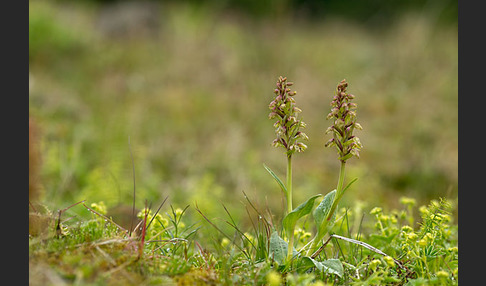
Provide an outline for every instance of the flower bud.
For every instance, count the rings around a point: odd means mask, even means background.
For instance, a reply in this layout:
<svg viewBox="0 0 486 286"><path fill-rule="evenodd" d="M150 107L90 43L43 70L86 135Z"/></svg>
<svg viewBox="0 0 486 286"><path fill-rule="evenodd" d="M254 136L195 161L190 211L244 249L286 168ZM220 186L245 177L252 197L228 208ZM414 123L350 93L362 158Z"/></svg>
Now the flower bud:
<svg viewBox="0 0 486 286"><path fill-rule="evenodd" d="M334 138L333 138L329 140L325 143L325 147L329 147L333 145L334 145Z"/></svg>

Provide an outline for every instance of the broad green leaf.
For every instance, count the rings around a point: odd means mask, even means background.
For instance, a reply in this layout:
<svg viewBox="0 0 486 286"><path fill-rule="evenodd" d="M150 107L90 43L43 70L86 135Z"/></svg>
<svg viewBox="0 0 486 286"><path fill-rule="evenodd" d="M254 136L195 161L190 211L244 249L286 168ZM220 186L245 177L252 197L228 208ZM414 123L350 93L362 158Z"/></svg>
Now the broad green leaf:
<svg viewBox="0 0 486 286"><path fill-rule="evenodd" d="M342 277L344 274L344 269L342 263L339 259L328 259L319 263L323 264L321 265L323 266L321 271L329 273L339 275L337 276Z"/></svg>
<svg viewBox="0 0 486 286"><path fill-rule="evenodd" d="M302 262L304 263L304 268L308 269L314 266L320 271L331 274L335 274L341 277L344 275L344 269L342 263L339 259L330 259L320 262L307 256L302 258Z"/></svg>
<svg viewBox="0 0 486 286"><path fill-rule="evenodd" d="M270 239L269 253L269 257L279 264L282 265L285 261L287 255L288 247L288 243L280 237L276 231L274 231L271 236Z"/></svg>
<svg viewBox="0 0 486 286"><path fill-rule="evenodd" d="M312 210L316 199L321 196L321 193L310 198L305 202L301 204L296 208L285 216L282 222L284 228L287 232L287 234L291 234L289 233L292 232L295 227L297 221L302 217L310 213L311 213Z"/></svg>
<svg viewBox="0 0 486 286"><path fill-rule="evenodd" d="M286 187L276 174L267 166L264 163L263 165L265 169L266 169L279 185L282 190L283 191L286 196L287 194L287 189Z"/></svg>
<svg viewBox="0 0 486 286"><path fill-rule="evenodd" d="M280 265L283 265L287 259L288 243L284 240L278 235L277 231L274 231L270 237L269 256L272 259ZM294 247L293 249L293 256L297 256L299 254L298 253Z"/></svg>
<svg viewBox="0 0 486 286"><path fill-rule="evenodd" d="M321 202L316 208L313 213L314 218L317 226L318 226L318 231L324 235L327 227L331 226L335 219L336 214L334 213L331 218L330 222L326 222L325 220L331 209L332 204L335 196L336 194L336 190L334 190L326 194L326 195Z"/></svg>
<svg viewBox="0 0 486 286"><path fill-rule="evenodd" d="M343 190L339 193L337 198L335 198L330 209L328 213L332 213L333 218L332 216L331 220L334 221L335 214L335 210L337 209L339 201L340 201L345 192L357 179L358 178L355 178L343 188ZM330 223L329 221L328 223Z"/></svg>

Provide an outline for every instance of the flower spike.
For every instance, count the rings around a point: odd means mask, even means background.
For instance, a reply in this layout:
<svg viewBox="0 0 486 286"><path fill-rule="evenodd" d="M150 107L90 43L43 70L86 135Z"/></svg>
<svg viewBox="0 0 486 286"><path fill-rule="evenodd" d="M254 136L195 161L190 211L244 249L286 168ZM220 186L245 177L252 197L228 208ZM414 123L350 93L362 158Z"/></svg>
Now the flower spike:
<svg viewBox="0 0 486 286"><path fill-rule="evenodd" d="M356 109L357 105L351 101L355 98L355 96L346 92L348 84L344 78L338 85L336 89L335 94L331 103L331 110L326 119L334 119L334 124L326 130L326 134L331 133L333 134L333 138L326 142L325 146L327 147L336 146L340 161L344 163L348 159L353 156L359 157L359 152L363 146L362 145L358 137L354 136L353 133L354 129L362 130L362 126L356 122Z"/></svg>

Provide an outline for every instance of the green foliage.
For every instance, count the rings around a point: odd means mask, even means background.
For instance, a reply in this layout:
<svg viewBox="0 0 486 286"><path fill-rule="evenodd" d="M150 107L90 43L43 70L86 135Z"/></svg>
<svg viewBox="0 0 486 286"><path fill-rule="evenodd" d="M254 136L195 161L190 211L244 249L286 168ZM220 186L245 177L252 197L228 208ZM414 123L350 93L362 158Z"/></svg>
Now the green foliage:
<svg viewBox="0 0 486 286"><path fill-rule="evenodd" d="M344 269L342 263L339 259L328 259L321 262L315 260L309 257L303 257L302 262L304 269L315 267L320 271L323 272L330 274L335 274L341 278L344 274Z"/></svg>
<svg viewBox="0 0 486 286"><path fill-rule="evenodd" d="M287 189L285 185L281 180L267 165L263 164L265 169L266 169L275 180L278 184L283 192L286 197L287 195Z"/></svg>
<svg viewBox="0 0 486 286"><path fill-rule="evenodd" d="M30 7L29 12L29 61L36 60L44 62L57 61L60 55L67 56L83 52L86 46L87 34L85 31L81 31L74 25L67 26L60 20L56 10L49 1L34 1L29 3Z"/></svg>
<svg viewBox="0 0 486 286"><path fill-rule="evenodd" d="M336 213L332 214L331 219L328 221L326 220L330 213L332 204L334 200L336 193L336 189L326 194L326 195L313 212L313 216L317 226L317 237L321 239L328 231L333 225L336 217Z"/></svg>
<svg viewBox="0 0 486 286"><path fill-rule="evenodd" d="M280 237L276 231L274 231L271 236L270 238L269 257L280 265L284 265L287 259L288 245L287 241L286 241Z"/></svg>
<svg viewBox="0 0 486 286"><path fill-rule="evenodd" d="M292 232L294 231L297 221L301 218L311 213L314 205L315 200L321 196L320 194L311 197L305 202L300 205L293 210L284 217L282 223L284 229L287 233L288 235Z"/></svg>
<svg viewBox="0 0 486 286"><path fill-rule="evenodd" d="M138 256L140 232L133 238L127 237L127 233L100 215L92 213L90 219L61 220L62 234L48 237L31 236L29 240L29 253L32 275L39 279L46 279L40 267L48 267L56 270L58 278L67 282L86 283L110 283L115 280L148 283L164 281L168 283L200 283L204 281L223 282L227 284L270 283L286 281L287 285L307 285L319 283L333 283L337 285L458 285L458 229L451 214L455 207L455 202L443 199L431 201L429 205L417 207L410 198L400 198L403 209L384 210L380 206L369 210L370 216L359 225L345 224L362 214L340 209L336 213L336 219L330 233L347 232L350 236L349 227L360 230L355 234L360 240L347 239L342 242L331 236L329 244L314 258L300 254L294 248L293 256L300 257L293 268L286 267L288 243L278 235L277 230L266 236L266 228L255 228L254 232L237 229L243 238L240 246L236 247L237 241L227 241L215 252L208 252L193 243L199 231L206 237L209 229L200 229L196 232L187 222L187 209L171 207L169 211L156 213L150 209L142 210L138 216L143 219L147 210L147 221L154 219L147 230L142 258ZM409 224L414 210L422 214L417 228ZM92 209L101 214L107 209L103 202L91 203ZM258 247L266 250L268 254L264 259L255 260ZM66 212L88 211L77 204ZM306 233L301 227L295 231L297 240ZM49 211L48 215L58 213ZM243 253L255 253L247 256Z"/></svg>

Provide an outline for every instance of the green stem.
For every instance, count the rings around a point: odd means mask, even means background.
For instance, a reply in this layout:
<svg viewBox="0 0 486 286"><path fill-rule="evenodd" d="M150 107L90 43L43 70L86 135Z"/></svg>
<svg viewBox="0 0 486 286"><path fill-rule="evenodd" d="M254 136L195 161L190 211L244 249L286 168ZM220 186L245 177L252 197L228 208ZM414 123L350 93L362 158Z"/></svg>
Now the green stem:
<svg viewBox="0 0 486 286"><path fill-rule="evenodd" d="M326 221L329 221L332 217L334 212L337 207L337 205L340 200L342 196L343 187L344 183L345 171L345 161L341 161L340 171L338 181L336 192L336 194L334 198L332 206L326 219Z"/></svg>
<svg viewBox="0 0 486 286"><path fill-rule="evenodd" d="M289 213L293 210L292 203L292 156L288 154L287 159L288 159L287 166L287 213ZM288 251L287 256L287 260L290 261L292 257L293 253L294 233L294 229L290 229L290 233L287 234L289 237Z"/></svg>
<svg viewBox="0 0 486 286"><path fill-rule="evenodd" d="M292 159L291 155L288 155L287 157L288 161L287 168L287 199L287 212L289 213L293 210L292 203Z"/></svg>
<svg viewBox="0 0 486 286"><path fill-rule="evenodd" d="M288 253L287 254L287 261L290 262L293 256L293 252L294 236L294 229L292 229L290 234L289 235Z"/></svg>
<svg viewBox="0 0 486 286"><path fill-rule="evenodd" d="M340 171L338 181L336 192L332 205L328 214L324 222L322 223L326 224L321 228L318 229L327 229L327 225L331 219L337 207L337 205L341 198L343 189L345 173L345 161L341 161ZM326 233L322 233L318 232L314 238L314 239L311 246L307 252L307 256L312 255L312 252L317 250L318 245Z"/></svg>
<svg viewBox="0 0 486 286"><path fill-rule="evenodd" d="M345 173L345 167L346 163L345 161L341 161L340 171L337 188L337 195L339 195L343 188Z"/></svg>

